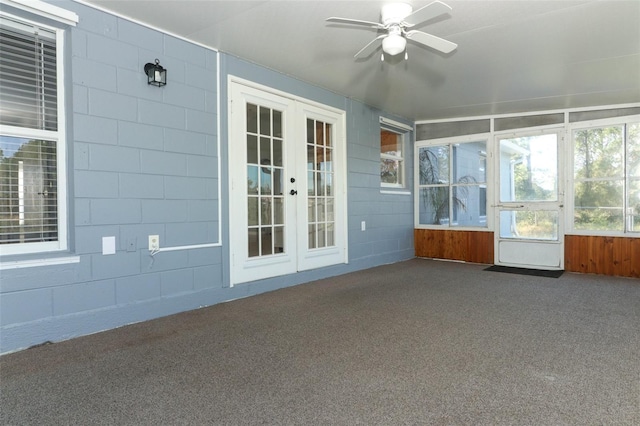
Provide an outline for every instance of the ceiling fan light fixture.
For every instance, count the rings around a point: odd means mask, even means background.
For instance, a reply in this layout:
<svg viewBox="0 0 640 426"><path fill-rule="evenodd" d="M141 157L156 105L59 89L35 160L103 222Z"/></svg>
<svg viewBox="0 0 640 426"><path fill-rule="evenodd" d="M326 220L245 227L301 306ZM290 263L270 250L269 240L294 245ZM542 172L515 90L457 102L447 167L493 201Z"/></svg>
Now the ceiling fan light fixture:
<svg viewBox="0 0 640 426"><path fill-rule="evenodd" d="M393 56L398 54L404 51L406 47L406 40L403 36L394 34L390 34L390 35L384 38L382 42L383 51L387 54Z"/></svg>

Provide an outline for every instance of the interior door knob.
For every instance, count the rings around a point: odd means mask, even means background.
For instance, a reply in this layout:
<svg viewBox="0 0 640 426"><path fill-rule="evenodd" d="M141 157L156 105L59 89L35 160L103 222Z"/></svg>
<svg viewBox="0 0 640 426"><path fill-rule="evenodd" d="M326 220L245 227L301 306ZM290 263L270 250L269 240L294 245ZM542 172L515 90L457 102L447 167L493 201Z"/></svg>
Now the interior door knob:
<svg viewBox="0 0 640 426"><path fill-rule="evenodd" d="M290 195L295 195L297 194L297 190L293 190L293 188L290 192Z"/></svg>

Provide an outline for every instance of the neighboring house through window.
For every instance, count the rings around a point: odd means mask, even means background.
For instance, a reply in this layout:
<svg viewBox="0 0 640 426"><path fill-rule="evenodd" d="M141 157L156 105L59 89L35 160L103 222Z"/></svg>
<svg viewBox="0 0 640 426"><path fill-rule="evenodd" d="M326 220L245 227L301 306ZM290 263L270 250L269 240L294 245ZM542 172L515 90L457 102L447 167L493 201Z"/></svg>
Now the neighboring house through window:
<svg viewBox="0 0 640 426"><path fill-rule="evenodd" d="M417 200L418 225L431 225L465 227L487 227L486 208L487 199L486 190L487 185L486 160L487 140L447 143L419 143L416 148L417 185L419 192Z"/></svg>
<svg viewBox="0 0 640 426"><path fill-rule="evenodd" d="M0 239L0 253L5 254L31 253L66 249L66 145L64 127L62 72L62 30L42 25L30 20L3 13L0 17ZM46 7L50 10L58 8Z"/></svg>

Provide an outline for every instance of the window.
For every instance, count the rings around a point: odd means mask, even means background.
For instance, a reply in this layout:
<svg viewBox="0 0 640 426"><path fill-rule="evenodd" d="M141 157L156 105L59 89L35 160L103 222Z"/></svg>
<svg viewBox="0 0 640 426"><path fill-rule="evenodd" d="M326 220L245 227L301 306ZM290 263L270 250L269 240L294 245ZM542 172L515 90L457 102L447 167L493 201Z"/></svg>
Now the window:
<svg viewBox="0 0 640 426"><path fill-rule="evenodd" d="M384 187L400 188L404 187L404 138L402 134L382 128L380 134L381 154L380 169L381 185Z"/></svg>
<svg viewBox="0 0 640 426"><path fill-rule="evenodd" d="M486 227L486 141L471 142L436 145L418 145L416 155L418 175L418 225L456 226L461 227Z"/></svg>
<svg viewBox="0 0 640 426"><path fill-rule="evenodd" d="M0 249L4 255L66 249L66 193L64 184L65 158L64 123L62 113L61 31L4 14L0 18L0 111L0 215Z"/></svg>
<svg viewBox="0 0 640 426"><path fill-rule="evenodd" d="M625 233L640 232L640 122L627 122L613 125L575 129L573 133L574 162L573 166L574 180L574 193L573 228L577 231L586 231Z"/></svg>

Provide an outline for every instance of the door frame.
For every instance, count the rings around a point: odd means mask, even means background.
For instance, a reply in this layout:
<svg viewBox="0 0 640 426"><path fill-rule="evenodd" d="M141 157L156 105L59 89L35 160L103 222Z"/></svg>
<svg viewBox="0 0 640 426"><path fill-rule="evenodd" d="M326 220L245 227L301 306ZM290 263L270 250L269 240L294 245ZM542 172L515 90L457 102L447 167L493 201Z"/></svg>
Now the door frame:
<svg viewBox="0 0 640 426"><path fill-rule="evenodd" d="M235 76L229 75L227 79L228 107L228 149L227 153L229 200L228 206L229 218L229 260L230 286L237 284L290 274L309 269L348 262L347 213L347 159L346 136L346 111L323 104ZM236 119L233 114L234 93L236 87L250 91L259 91L265 95L284 99L293 104L293 110L288 111L290 123L284 126L294 133L289 137L297 142L302 138L305 123L295 122L302 119L304 111L321 116L322 112L337 116L337 121L334 153L339 160L335 164L336 175L340 176L342 181L335 190L336 217L336 248L327 250L317 249L316 253L308 252L307 263L303 262L300 232L301 221L305 221L304 226L307 227L306 199L306 174L298 176L294 184L289 184L289 176L284 177L285 188L287 192L292 188L298 190L299 194L286 210L295 216L294 221L295 232L291 239L286 236L286 241L293 241L293 250L289 250L288 256L277 256L252 259L250 269L257 271L252 277L248 278L237 273L236 269L238 262L247 262L246 245L240 244L234 230L238 228L238 214L246 209L246 200L239 201L239 197L234 197L234 186L243 183L234 181L239 177L233 171L233 165L239 154L234 149L234 141L245 136L237 134L241 129L235 127ZM294 164L292 172L299 175L304 168L302 164ZM333 256L333 261L322 261L322 254ZM293 149L304 149L304 143ZM296 160L303 157L295 153ZM240 202L244 203L245 207L239 206Z"/></svg>
<svg viewBox="0 0 640 426"><path fill-rule="evenodd" d="M494 201L493 206L494 222L494 261L496 265L534 269L557 270L564 270L565 205L564 198L566 191L565 158L564 146L566 139L566 128L554 126L535 130L520 130L495 133L493 143L494 163ZM500 196L501 185L500 140L512 138L547 135L556 133L557 137L556 161L557 173L557 201L501 201ZM558 240L501 238L501 231L500 212L505 211L545 211L547 210L558 211ZM539 263L519 261L518 250L528 250L530 258L534 255L541 259ZM501 248L511 256L501 257ZM550 254L548 249L553 249Z"/></svg>

